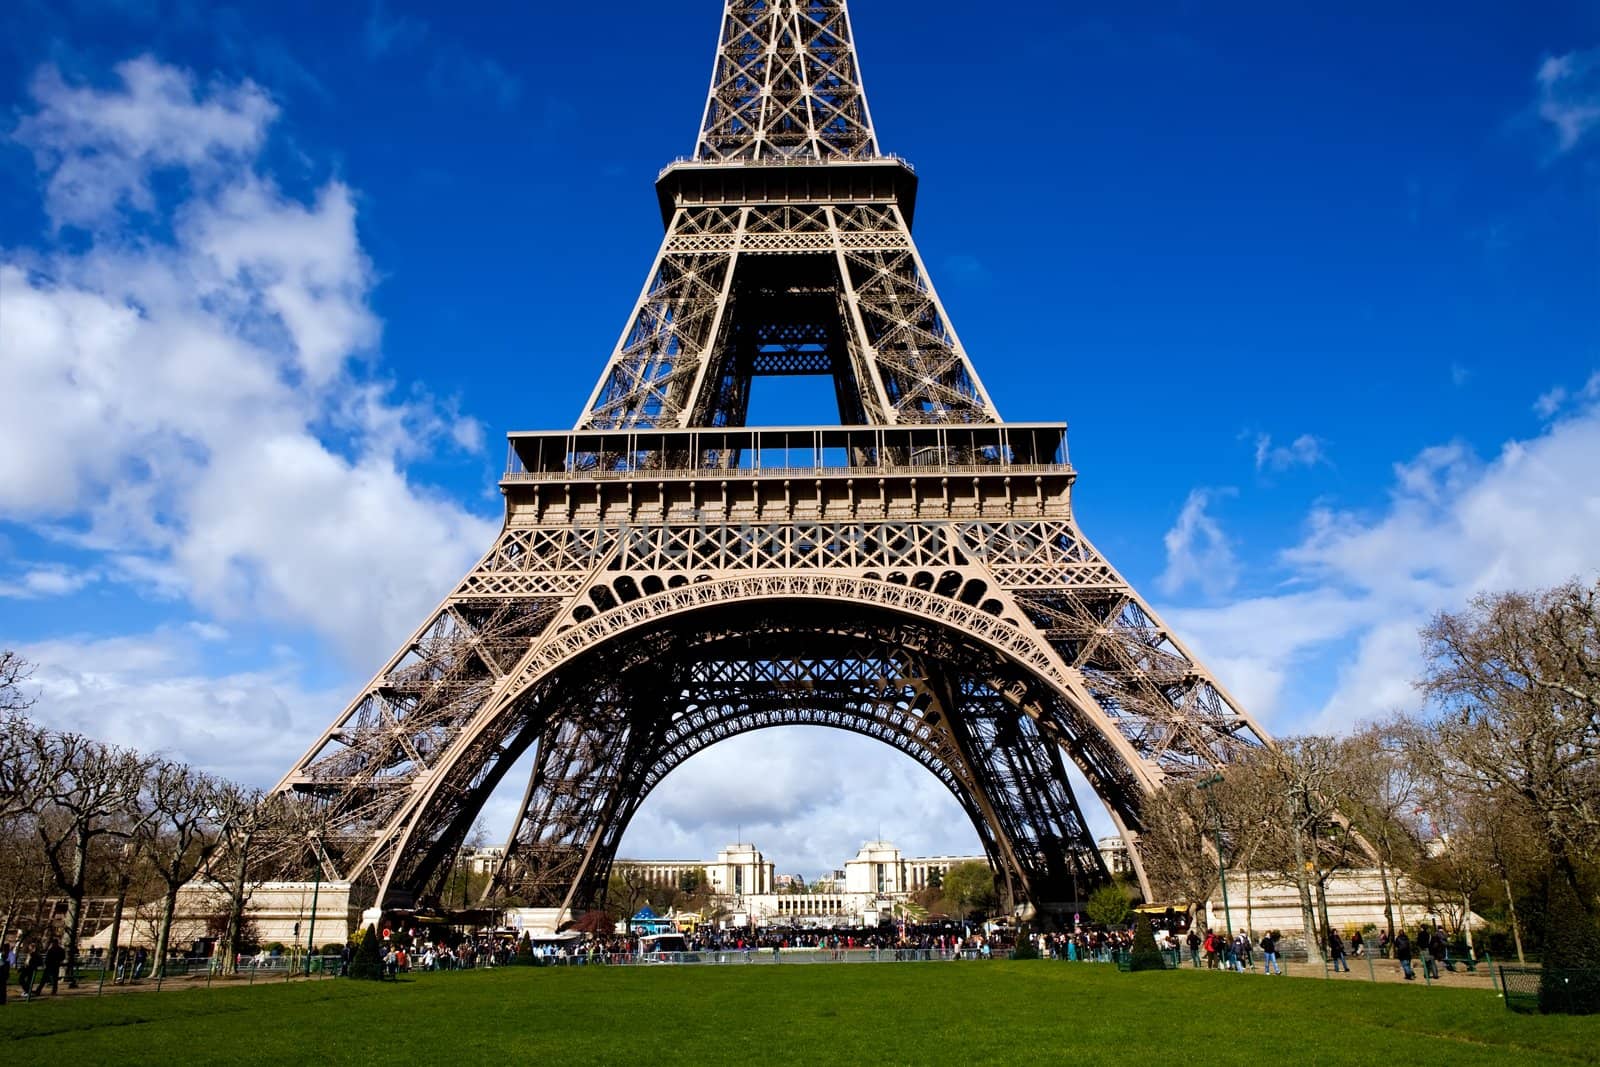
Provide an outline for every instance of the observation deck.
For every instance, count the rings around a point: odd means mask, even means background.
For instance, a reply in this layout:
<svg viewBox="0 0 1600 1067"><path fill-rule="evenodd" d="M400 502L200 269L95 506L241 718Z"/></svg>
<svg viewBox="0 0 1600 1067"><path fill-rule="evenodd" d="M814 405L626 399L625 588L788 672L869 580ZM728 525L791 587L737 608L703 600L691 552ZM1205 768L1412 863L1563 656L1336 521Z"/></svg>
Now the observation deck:
<svg viewBox="0 0 1600 1067"><path fill-rule="evenodd" d="M662 170L655 185L663 223L669 225L676 208L721 204L843 203L896 202L908 226L913 224L918 180L915 171L905 159L888 155L856 160L770 159L706 162L689 160L675 162Z"/></svg>
<svg viewBox="0 0 1600 1067"><path fill-rule="evenodd" d="M579 431L509 434L508 465L501 483L512 525L556 525L574 522L675 522L707 517L756 521L989 518L1065 514L1074 473L1067 456L1064 422L900 426L813 426Z"/></svg>

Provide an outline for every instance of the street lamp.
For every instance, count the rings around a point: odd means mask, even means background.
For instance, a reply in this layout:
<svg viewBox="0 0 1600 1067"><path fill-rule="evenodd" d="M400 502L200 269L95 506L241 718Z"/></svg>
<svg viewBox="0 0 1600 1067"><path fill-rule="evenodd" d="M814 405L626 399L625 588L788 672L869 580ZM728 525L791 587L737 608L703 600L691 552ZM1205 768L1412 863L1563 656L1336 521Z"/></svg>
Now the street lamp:
<svg viewBox="0 0 1600 1067"><path fill-rule="evenodd" d="M1220 772L1196 783L1196 787L1208 793L1208 803L1211 807L1215 816L1217 833L1215 842L1218 859L1219 873L1224 910L1225 921L1229 943L1234 939L1231 923L1231 909L1229 903L1223 852L1223 832L1220 809L1210 797L1209 789L1225 780Z"/></svg>

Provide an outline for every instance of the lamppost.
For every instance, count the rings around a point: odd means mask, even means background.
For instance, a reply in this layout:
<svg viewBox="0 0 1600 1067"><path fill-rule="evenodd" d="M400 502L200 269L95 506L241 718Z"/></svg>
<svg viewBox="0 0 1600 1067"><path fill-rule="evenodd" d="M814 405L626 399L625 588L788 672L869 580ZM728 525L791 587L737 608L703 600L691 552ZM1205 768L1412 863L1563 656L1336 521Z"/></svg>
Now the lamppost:
<svg viewBox="0 0 1600 1067"><path fill-rule="evenodd" d="M1223 830L1220 809L1208 791L1214 786L1224 781L1222 773L1215 773L1211 776L1195 784L1197 788L1207 792L1207 800L1215 815L1217 832L1215 842L1218 860L1219 874L1227 933L1230 944L1234 938L1231 923L1231 909L1229 904L1223 848Z"/></svg>
<svg viewBox="0 0 1600 1067"><path fill-rule="evenodd" d="M311 969L315 943L315 930L322 872L320 852L316 847L316 843L313 839L314 887L309 923L307 952L305 972L308 978L311 974Z"/></svg>

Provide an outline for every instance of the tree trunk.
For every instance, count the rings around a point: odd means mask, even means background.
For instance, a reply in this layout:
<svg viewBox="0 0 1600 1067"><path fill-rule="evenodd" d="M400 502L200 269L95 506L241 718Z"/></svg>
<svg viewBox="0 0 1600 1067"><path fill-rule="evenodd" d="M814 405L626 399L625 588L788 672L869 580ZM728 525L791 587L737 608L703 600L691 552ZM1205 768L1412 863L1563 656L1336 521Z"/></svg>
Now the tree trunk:
<svg viewBox="0 0 1600 1067"><path fill-rule="evenodd" d="M90 839L86 830L80 830L74 842L73 867L72 881L67 893L68 899L67 923L63 947L65 954L65 977L69 989L76 988L76 969L82 917L82 908L85 891Z"/></svg>
<svg viewBox="0 0 1600 1067"><path fill-rule="evenodd" d="M1384 912L1389 940L1392 944L1395 937L1396 931L1393 896L1391 892L1388 874L1388 866L1380 853L1379 860L1379 871L1384 900Z"/></svg>
<svg viewBox="0 0 1600 1067"><path fill-rule="evenodd" d="M1463 893L1463 903L1464 907L1461 926L1468 949L1475 951L1471 923L1472 910L1470 893Z"/></svg>
<svg viewBox="0 0 1600 1067"><path fill-rule="evenodd" d="M130 878L129 874L125 873L119 877L118 891L111 924L111 931L104 963L104 967L115 968L120 940L120 930Z"/></svg>
<svg viewBox="0 0 1600 1067"><path fill-rule="evenodd" d="M1520 930L1520 925L1515 906L1514 898L1508 877L1502 872L1502 882L1507 902L1510 921L1519 964L1525 964L1524 950Z"/></svg>
<svg viewBox="0 0 1600 1067"><path fill-rule="evenodd" d="M169 881L163 903L163 908L157 934L153 975L158 978L165 977L165 968L169 947L170 933L173 923L179 885Z"/></svg>
<svg viewBox="0 0 1600 1067"><path fill-rule="evenodd" d="M1313 963L1323 963L1321 940L1316 931L1316 918L1307 874L1308 870L1305 855L1301 827L1297 819L1291 816L1290 820L1291 834L1296 866L1296 876L1301 899L1302 915L1309 961Z"/></svg>
<svg viewBox="0 0 1600 1067"><path fill-rule="evenodd" d="M1246 897L1246 929L1247 935L1252 941L1256 940L1254 936L1253 919L1252 878L1251 868L1254 864L1247 864L1245 871Z"/></svg>
<svg viewBox="0 0 1600 1067"><path fill-rule="evenodd" d="M224 961L224 974L237 975L237 946L245 904L245 887L249 849L254 835L246 833L240 844L236 874L229 893L229 915L226 933L226 955Z"/></svg>

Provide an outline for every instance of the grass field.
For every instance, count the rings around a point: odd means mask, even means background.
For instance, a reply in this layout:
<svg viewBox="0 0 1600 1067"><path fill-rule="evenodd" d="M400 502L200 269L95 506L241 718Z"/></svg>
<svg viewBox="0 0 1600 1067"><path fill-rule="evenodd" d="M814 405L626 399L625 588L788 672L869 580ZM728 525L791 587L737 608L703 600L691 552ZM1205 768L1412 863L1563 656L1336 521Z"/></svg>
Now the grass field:
<svg viewBox="0 0 1600 1067"><path fill-rule="evenodd" d="M990 963L620 968L544 968L414 976L395 985L334 981L11 1004L0 1010L0 1041L10 1064L194 1062L352 1063L517 1062L593 1063L760 1063L778 1061L892 1064L1078 1063L1369 1064L1600 1064L1600 1018L1549 1018L1508 1013L1491 992L1182 972L1123 974L1105 966L999 961Z"/></svg>

